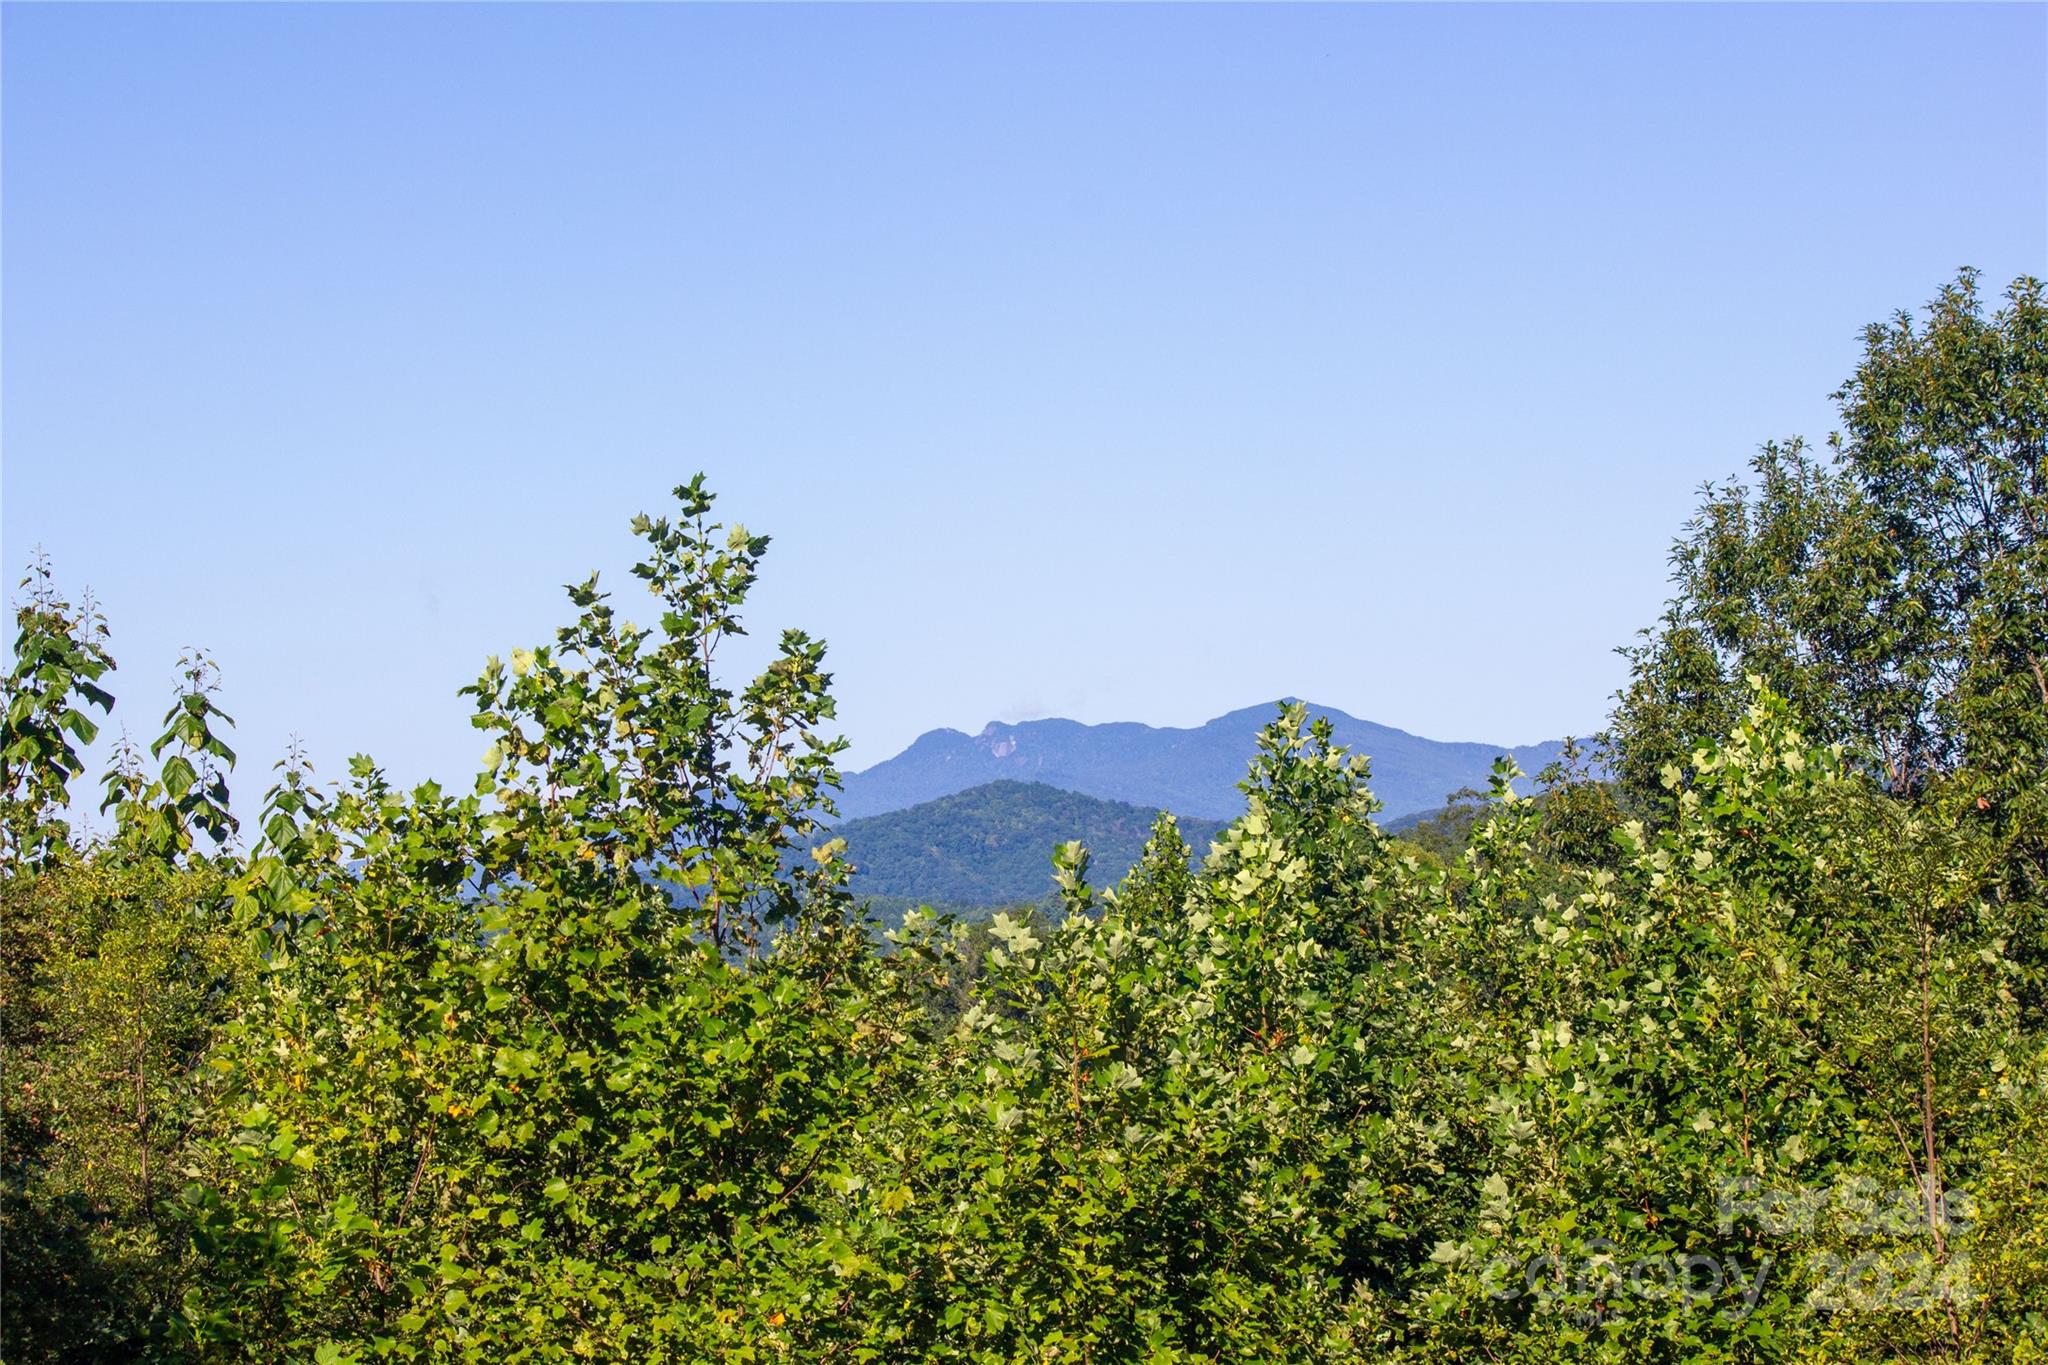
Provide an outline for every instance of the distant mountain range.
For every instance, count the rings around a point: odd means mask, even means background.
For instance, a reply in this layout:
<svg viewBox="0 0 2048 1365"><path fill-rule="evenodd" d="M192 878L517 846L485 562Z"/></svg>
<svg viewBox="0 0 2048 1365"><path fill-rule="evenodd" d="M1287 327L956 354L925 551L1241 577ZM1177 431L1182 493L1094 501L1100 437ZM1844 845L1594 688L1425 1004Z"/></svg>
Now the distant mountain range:
<svg viewBox="0 0 2048 1365"><path fill-rule="evenodd" d="M1275 717L1277 703L1239 709L1193 729L1157 727L1131 722L1088 725L1063 718L989 724L977 736L946 728L925 733L899 755L848 776L837 802L843 820L853 821L902 810L999 781L1035 783L1104 800L1201 819L1229 820L1242 811L1243 799L1237 787L1256 751L1256 734ZM1330 718L1338 743L1372 758L1371 782L1387 821L1438 808L1449 793L1467 785L1484 789L1494 760L1505 753L1532 775L1558 756L1561 740L1521 746L1431 740L1310 703L1310 715ZM1072 830L1059 838L1082 837Z"/></svg>
<svg viewBox="0 0 2048 1365"><path fill-rule="evenodd" d="M1051 852L1057 844L1078 838L1091 855L1090 882L1097 887L1112 887L1139 858L1158 811L1120 802L1108 801L1042 784L1006 780L990 783L903 810L841 823L832 833L847 840L846 857L856 870L851 889L860 897L940 905L983 906L1040 900L1052 892ZM1222 828L1222 821L1181 818L1181 833L1199 858Z"/></svg>

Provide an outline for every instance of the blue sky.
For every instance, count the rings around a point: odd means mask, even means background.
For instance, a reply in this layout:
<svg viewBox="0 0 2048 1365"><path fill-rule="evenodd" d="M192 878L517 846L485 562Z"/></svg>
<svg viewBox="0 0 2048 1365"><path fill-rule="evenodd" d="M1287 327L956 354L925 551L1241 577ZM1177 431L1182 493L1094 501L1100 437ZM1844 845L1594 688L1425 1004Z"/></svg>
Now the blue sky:
<svg viewBox="0 0 2048 1365"><path fill-rule="evenodd" d="M488 653L544 640L565 614L558 586L595 568L628 585L629 517L702 468L728 514L776 537L750 617L763 638L797 624L829 639L852 767L883 759L924 729L1050 714L1182 725L1290 692L1433 737L1520 742L1597 728L1624 667L1611 651L1657 613L1666 551L1702 480L1737 470L1765 438L1826 433L1863 324L1922 302L1963 263L1997 283L2048 268L2048 6L1119 7L9 6L0 15L5 563L45 545L66 583L93 585L114 621L122 722L152 735L181 644L206 645L222 663L250 791L294 731L328 775L366 749L401 776L466 780L482 747L455 692Z"/></svg>

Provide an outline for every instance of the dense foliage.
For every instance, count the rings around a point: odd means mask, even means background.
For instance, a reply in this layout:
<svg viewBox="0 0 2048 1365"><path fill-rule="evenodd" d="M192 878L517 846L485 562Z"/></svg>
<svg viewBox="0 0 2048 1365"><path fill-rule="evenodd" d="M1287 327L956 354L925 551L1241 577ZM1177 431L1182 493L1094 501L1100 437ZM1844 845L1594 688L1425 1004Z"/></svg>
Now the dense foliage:
<svg viewBox="0 0 2048 1365"><path fill-rule="evenodd" d="M2048 1359L2048 1058L2035 860L2048 824L2040 740L2048 699L1991 677L2030 649L2025 603L1950 585L1965 651L1911 723L1937 761L1889 762L1906 708L1826 688L1831 666L1724 678L1773 634L1701 638L1712 692L1659 694L1648 668L1618 714L1619 791L1570 746L1531 799L1503 759L1489 791L1397 838L1377 826L1368 764L1298 705L1274 715L1242 786L1245 811L1198 856L1166 816L1116 886L1098 885L1079 840L1053 850L1058 906L968 926L912 912L878 946L849 887L845 845L821 834L836 779L822 647L791 631L759 678L730 689L716 670L768 541L712 521L710 494L689 483L674 517L637 519L653 627L630 622L592 578L569 590L575 618L547 645L491 661L468 693L490 745L473 791L396 790L367 758L330 786L288 757L245 841L229 812L230 750L205 660L193 659L160 741L108 775L104 838L77 832L69 789L110 695L105 627L31 575L4 702L4 1308L8 1360L1823 1361ZM1940 459L2019 459L2025 387L1979 412L1989 436ZM2024 515L1975 564L2001 583L2039 551ZM1928 441L1908 422L1858 457L1923 470ZM1904 324L1874 333L1861 395L1918 336Z"/></svg>

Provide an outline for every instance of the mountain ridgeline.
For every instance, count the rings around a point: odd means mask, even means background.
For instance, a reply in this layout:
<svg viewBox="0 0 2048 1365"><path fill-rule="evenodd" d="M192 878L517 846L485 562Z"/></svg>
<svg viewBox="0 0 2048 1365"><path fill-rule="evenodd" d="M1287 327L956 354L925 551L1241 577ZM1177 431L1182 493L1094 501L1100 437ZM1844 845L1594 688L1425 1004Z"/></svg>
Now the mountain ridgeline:
<svg viewBox="0 0 2048 1365"><path fill-rule="evenodd" d="M897 756L847 776L837 803L843 820L853 821L902 810L998 781L1034 783L1152 810L1167 809L1184 818L1228 821L1244 809L1238 786L1256 749L1257 732L1275 716L1274 703L1235 710L1195 728L1154 727L1132 722L1089 725L1063 718L991 724L973 737L951 728L928 731ZM1372 759L1372 788L1383 804L1383 819L1393 819L1441 807L1449 793L1464 787L1484 787L1495 759L1506 754L1532 775L1559 756L1559 740L1522 746L1430 740L1311 703L1309 713L1333 721L1335 742Z"/></svg>
<svg viewBox="0 0 2048 1365"><path fill-rule="evenodd" d="M1064 719L990 725L975 737L951 730L930 731L897 757L846 778L841 821L830 833L845 840L856 894L886 909L923 903L962 909L1041 900L1052 893L1050 851L1070 839L1088 847L1096 884L1113 885L1137 860L1159 811L1173 811L1197 859L1244 803L1238 784L1277 706L1243 708L1193 729L1157 728L1131 722L1090 726ZM1431 741L1313 705L1308 712L1331 719L1336 741L1373 759L1372 786L1385 804L1381 822L1397 827L1427 818L1460 788L1485 786L1495 759L1506 753L1533 775L1559 755L1561 742L1516 747Z"/></svg>

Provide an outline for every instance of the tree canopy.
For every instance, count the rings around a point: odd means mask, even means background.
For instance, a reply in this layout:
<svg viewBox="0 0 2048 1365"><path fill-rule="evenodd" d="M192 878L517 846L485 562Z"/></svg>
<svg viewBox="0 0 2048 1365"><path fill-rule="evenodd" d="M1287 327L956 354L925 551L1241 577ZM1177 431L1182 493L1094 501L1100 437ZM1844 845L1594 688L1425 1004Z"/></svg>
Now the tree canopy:
<svg viewBox="0 0 2048 1365"><path fill-rule="evenodd" d="M1907 313L1867 328L1857 370L1835 394L1843 425L1822 457L1798 440L1767 444L1753 460L1751 481L1710 485L1672 553L1675 594L1661 623L1631 650L1632 679L1617 700L1613 732L1621 779L1638 795L1657 792L1665 764L1685 762L1695 744L1723 733L1744 705L1747 676L1757 675L1791 700L1817 736L1851 745L1895 790L1913 790L1964 765L2015 790L2039 784L2048 731L2048 307L2039 280L2020 278L2005 291L2004 306L1987 313L1975 272L1966 271L1939 292L1920 320Z"/></svg>
<svg viewBox="0 0 2048 1365"><path fill-rule="evenodd" d="M1379 828L1369 762L1300 704L1276 707L1241 786L1245 807L1199 857L1165 814L1116 886L1099 885L1078 839L1045 850L1058 905L970 926L917 910L883 935L848 888L845 846L820 834L839 778L823 645L790 630L758 677L733 683L720 670L769 540L718 520L701 478L663 515L635 519L648 627L585 578L552 640L490 660L467 694L489 746L472 787L398 789L367 756L330 783L287 754L255 818L238 824L228 786L236 761L208 663L195 655L155 744L123 750L106 779L103 834L72 818L82 750L114 703L107 627L37 567L23 587L1 733L0 1036L7 1048L0 1170L0 1348L11 1361L1301 1361L1995 1361L2048 1359L2048 1055L2038 860L2043 845L2039 286L2022 280L1987 318L1966 275L1921 322L1872 328L1833 459L1767 447L1756 487L1713 491L1676 555L1678 594L1616 709L1609 778L1574 744L1527 797L1514 764L1408 840Z"/></svg>

